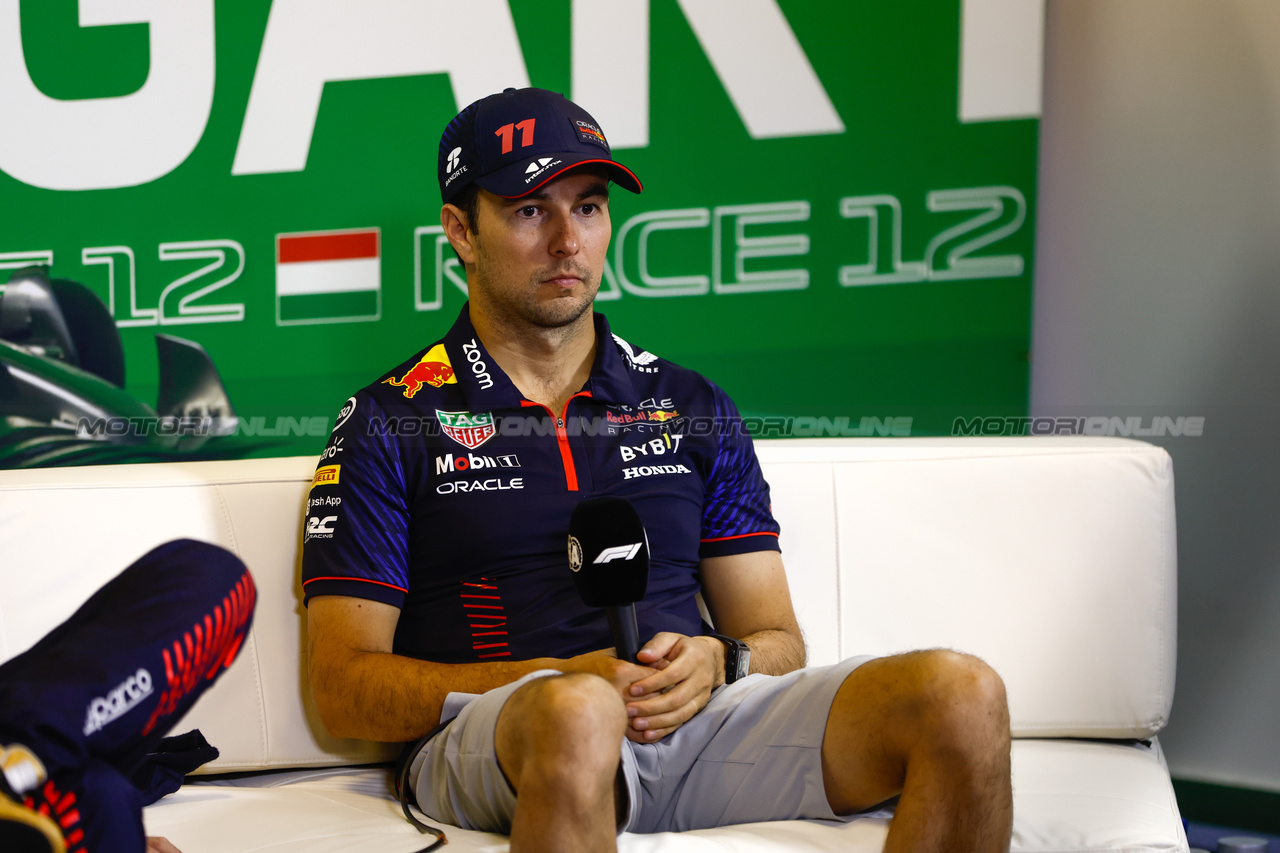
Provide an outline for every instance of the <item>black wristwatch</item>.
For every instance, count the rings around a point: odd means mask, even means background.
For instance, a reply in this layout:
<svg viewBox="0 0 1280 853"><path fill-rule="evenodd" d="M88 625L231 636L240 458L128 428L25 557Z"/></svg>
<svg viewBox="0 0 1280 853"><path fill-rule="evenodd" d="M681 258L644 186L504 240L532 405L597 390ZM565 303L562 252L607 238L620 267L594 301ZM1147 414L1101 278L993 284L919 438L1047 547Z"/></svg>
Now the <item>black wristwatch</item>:
<svg viewBox="0 0 1280 853"><path fill-rule="evenodd" d="M713 633L708 635L721 641L725 646L725 683L730 684L750 674L750 662L751 650L747 644L737 639L725 635Z"/></svg>

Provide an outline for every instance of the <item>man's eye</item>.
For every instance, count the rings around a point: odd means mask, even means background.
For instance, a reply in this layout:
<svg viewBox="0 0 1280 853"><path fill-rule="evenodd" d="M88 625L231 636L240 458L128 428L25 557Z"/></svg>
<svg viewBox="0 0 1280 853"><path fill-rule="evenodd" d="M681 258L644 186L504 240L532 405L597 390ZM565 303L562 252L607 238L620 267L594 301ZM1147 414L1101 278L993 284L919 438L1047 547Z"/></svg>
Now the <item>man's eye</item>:
<svg viewBox="0 0 1280 853"><path fill-rule="evenodd" d="M589 215L594 214L598 209L598 205L591 203L585 203L581 209L584 214Z"/></svg>
<svg viewBox="0 0 1280 853"><path fill-rule="evenodd" d="M535 206L527 206L519 209L518 213L520 216L530 218L538 214L538 208Z"/></svg>

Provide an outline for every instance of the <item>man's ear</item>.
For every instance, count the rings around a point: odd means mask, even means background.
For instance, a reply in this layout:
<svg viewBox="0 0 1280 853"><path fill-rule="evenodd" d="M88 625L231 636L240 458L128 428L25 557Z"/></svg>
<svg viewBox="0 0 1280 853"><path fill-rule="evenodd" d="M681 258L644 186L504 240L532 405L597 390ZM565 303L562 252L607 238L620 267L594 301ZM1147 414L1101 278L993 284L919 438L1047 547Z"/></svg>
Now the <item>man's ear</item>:
<svg viewBox="0 0 1280 853"><path fill-rule="evenodd" d="M452 204L444 204L441 210L441 224L445 234L454 250L464 265L472 265L475 261L474 234L471 230L466 219L466 214L459 208Z"/></svg>

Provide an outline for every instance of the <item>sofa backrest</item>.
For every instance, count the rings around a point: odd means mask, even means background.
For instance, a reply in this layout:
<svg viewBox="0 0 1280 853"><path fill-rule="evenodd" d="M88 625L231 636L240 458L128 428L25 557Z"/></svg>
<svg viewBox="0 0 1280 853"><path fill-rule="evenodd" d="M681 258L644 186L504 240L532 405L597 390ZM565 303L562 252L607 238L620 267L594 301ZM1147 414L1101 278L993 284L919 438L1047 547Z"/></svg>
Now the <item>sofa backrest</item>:
<svg viewBox="0 0 1280 853"><path fill-rule="evenodd" d="M1018 438L787 440L757 442L782 533L782 545L796 609L809 641L811 664L829 663L854 654L888 654L917 648L946 647L977 654L1005 678L1015 737L1147 738L1165 726L1172 705L1176 656L1176 537L1172 464L1164 449L1128 439L1074 437Z"/></svg>
<svg viewBox="0 0 1280 853"><path fill-rule="evenodd" d="M1172 700L1175 655L1176 571L1172 469L1166 452L1141 442L1100 438L829 439L756 442L773 497L793 597L814 665L852 655L944 646L986 658L1006 680L1016 736L1146 738L1165 725ZM184 536L222 544L243 558L255 575L260 593L254 628L239 660L176 730L199 726L223 754L206 772L370 762L390 758L395 747L328 737L311 702L301 658L305 630L297 566L302 510L316 460L300 458L0 471L0 661L27 649L119 570L158 543Z"/></svg>

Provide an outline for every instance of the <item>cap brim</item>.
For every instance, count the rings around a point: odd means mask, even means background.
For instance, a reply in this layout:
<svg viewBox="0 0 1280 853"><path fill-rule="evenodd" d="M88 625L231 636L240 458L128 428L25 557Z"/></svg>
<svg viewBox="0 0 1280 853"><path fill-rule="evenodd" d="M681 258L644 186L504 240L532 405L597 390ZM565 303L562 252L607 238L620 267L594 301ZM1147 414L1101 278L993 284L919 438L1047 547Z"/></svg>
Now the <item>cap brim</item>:
<svg viewBox="0 0 1280 853"><path fill-rule="evenodd" d="M578 153L572 154L563 153L550 155L550 159L561 161L551 165L543 172L530 179L527 172L528 165L522 162L511 165L485 176L475 179L474 184L501 197L510 199L523 197L538 190L542 186L572 170L582 167L595 165L604 169L612 182L634 193L640 194L644 188L634 173L620 163L607 158L595 158Z"/></svg>

